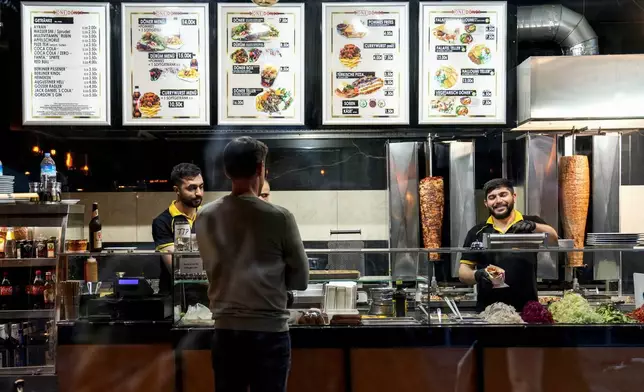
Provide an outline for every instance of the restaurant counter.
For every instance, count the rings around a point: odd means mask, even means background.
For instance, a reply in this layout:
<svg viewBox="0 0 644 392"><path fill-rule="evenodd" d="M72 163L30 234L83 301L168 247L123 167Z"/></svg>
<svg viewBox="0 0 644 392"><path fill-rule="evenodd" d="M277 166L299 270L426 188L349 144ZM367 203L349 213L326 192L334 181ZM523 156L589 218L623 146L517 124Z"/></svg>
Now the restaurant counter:
<svg viewBox="0 0 644 392"><path fill-rule="evenodd" d="M413 391L423 390L446 391L519 390L520 386L530 385L545 390L589 391L590 387L608 390L638 390L644 366L644 325L537 326L514 325L508 326L474 325L426 326L396 327L346 327L336 326L314 327L292 327L291 332L293 356L288 391L332 392ZM214 381L209 351L213 328L173 328L171 323L160 322L116 323L64 322L59 324L57 372L60 390L161 392L214 391Z"/></svg>

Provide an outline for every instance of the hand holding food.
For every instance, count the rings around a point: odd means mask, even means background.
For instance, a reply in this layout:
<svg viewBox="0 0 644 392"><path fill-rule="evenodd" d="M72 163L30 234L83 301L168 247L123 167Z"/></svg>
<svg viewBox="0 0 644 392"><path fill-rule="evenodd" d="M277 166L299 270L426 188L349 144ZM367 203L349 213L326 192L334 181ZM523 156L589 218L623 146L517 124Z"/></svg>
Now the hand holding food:
<svg viewBox="0 0 644 392"><path fill-rule="evenodd" d="M490 280L495 288L508 287L505 283L505 270L499 267L492 265L488 265L485 269L490 278Z"/></svg>
<svg viewBox="0 0 644 392"><path fill-rule="evenodd" d="M480 286L478 287L492 286L492 282L490 277L486 270L484 269L477 269L474 275L476 283Z"/></svg>

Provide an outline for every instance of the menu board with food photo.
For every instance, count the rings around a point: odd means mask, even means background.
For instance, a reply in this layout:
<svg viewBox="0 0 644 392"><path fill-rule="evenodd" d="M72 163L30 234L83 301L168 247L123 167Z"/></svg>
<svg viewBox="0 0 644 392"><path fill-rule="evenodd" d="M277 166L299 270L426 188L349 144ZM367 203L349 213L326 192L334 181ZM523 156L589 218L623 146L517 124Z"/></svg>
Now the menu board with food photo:
<svg viewBox="0 0 644 392"><path fill-rule="evenodd" d="M51 125L110 125L109 52L109 3L82 3L78 2L52 3L22 3L22 65L23 87L23 124L28 125L46 124Z"/></svg>
<svg viewBox="0 0 644 392"><path fill-rule="evenodd" d="M323 10L323 120L324 124L409 124L408 85L409 64L408 59L408 3L352 3L323 3Z"/></svg>
<svg viewBox="0 0 644 392"><path fill-rule="evenodd" d="M218 119L219 124L238 125L300 125L304 123L304 81L303 77L304 61L304 3L294 3L264 7L235 3L224 4L220 3L218 7L219 88Z"/></svg>
<svg viewBox="0 0 644 392"><path fill-rule="evenodd" d="M153 4L123 3L122 7L123 55L123 124L128 125L152 126L157 125L210 125L209 104L209 58L208 3L191 3L173 4L163 3Z"/></svg>
<svg viewBox="0 0 644 392"><path fill-rule="evenodd" d="M420 41L422 45L420 60L420 100L419 123L424 124L449 123L466 124L506 124L506 58L507 2L494 2L421 2L420 23Z"/></svg>

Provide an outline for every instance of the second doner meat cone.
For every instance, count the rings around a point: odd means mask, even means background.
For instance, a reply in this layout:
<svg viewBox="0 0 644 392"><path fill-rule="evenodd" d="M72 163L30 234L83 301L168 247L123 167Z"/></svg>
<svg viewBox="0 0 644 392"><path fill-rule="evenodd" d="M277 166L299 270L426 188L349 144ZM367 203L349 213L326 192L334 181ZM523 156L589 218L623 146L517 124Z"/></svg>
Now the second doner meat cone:
<svg viewBox="0 0 644 392"><path fill-rule="evenodd" d="M590 174L588 158L585 156L575 155L561 158L559 164L559 184L560 190L561 220L563 224L564 234L564 238L573 239L575 248L583 248L584 244L585 232L589 204L590 188ZM576 267L583 266L583 253L579 252L572 252L568 254L568 265Z"/></svg>
<svg viewBox="0 0 644 392"><path fill-rule="evenodd" d="M441 239L444 204L444 183L442 177L428 177L421 180L419 187L421 215L423 238L425 248L440 248L441 244ZM437 253L430 253L430 260L439 260L441 255Z"/></svg>

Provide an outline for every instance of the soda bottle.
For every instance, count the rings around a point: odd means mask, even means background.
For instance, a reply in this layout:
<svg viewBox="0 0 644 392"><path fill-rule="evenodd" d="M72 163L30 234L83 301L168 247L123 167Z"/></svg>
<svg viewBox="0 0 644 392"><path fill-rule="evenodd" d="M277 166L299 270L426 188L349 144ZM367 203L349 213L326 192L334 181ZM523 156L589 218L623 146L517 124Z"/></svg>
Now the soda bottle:
<svg viewBox="0 0 644 392"><path fill-rule="evenodd" d="M49 182L56 182L56 165L54 161L51 157L51 153L46 153L40 165L40 170L41 168L40 175L41 181L46 183Z"/></svg>
<svg viewBox="0 0 644 392"><path fill-rule="evenodd" d="M43 291L43 300L45 309L53 309L55 300L55 289L51 271L47 271Z"/></svg>
<svg viewBox="0 0 644 392"><path fill-rule="evenodd" d="M33 309L42 309L43 307L44 299L43 295L44 289L44 282L42 278L41 271L37 270L35 273L35 277L32 285L28 286L28 291L27 293L31 301L31 305Z"/></svg>
<svg viewBox="0 0 644 392"><path fill-rule="evenodd" d="M13 287L8 278L8 273L6 270L3 274L3 278L0 284L0 308L3 310L8 310L12 308L13 296Z"/></svg>

